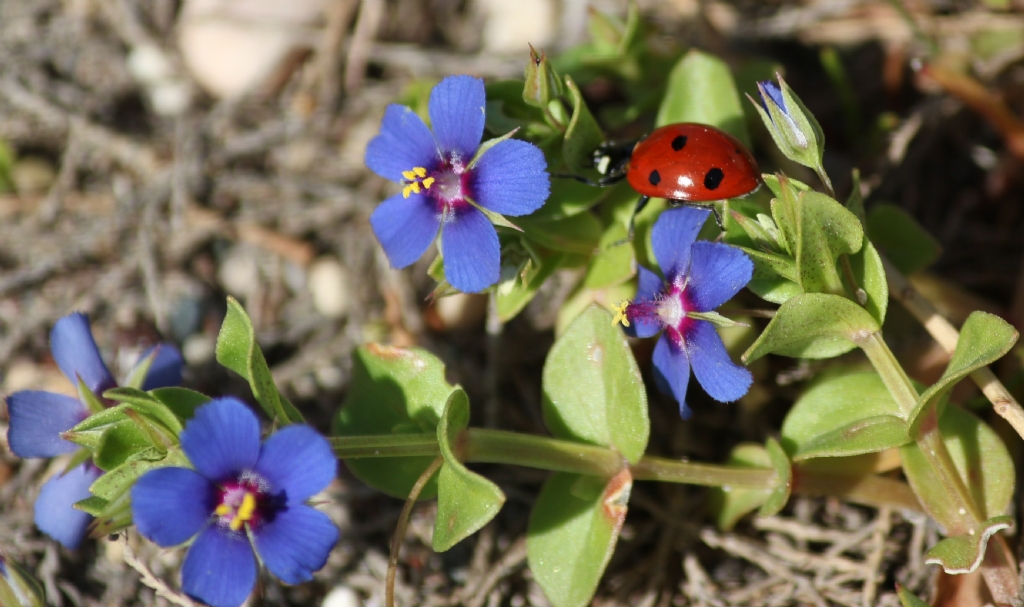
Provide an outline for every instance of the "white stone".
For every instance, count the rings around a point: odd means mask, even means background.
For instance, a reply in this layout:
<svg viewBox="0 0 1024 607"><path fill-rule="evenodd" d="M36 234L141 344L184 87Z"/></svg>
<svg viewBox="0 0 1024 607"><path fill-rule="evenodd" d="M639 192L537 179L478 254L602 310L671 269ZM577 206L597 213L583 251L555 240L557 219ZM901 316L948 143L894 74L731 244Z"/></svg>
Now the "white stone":
<svg viewBox="0 0 1024 607"><path fill-rule="evenodd" d="M321 314L330 318L339 318L345 315L349 309L351 301L350 293L351 281L348 270L334 257L325 256L314 261L309 268L308 272L307 287L311 295L314 307Z"/></svg>
<svg viewBox="0 0 1024 607"><path fill-rule="evenodd" d="M154 44L142 44L132 49L127 58L127 67L130 74L139 82L146 85L150 85L171 79L174 75L174 66L163 50Z"/></svg>
<svg viewBox="0 0 1024 607"><path fill-rule="evenodd" d="M184 5L178 28L178 42L182 57L188 69L203 88L217 97L234 97L245 93L264 82L290 50L298 46L313 46L318 38L313 26L320 18L327 0L291 0L284 2L277 0L189 0Z"/></svg>
<svg viewBox="0 0 1024 607"><path fill-rule="evenodd" d="M322 388L330 390L337 389L341 387L344 381L344 377L341 371L338 367L331 365L327 365L316 368L315 375L318 383Z"/></svg>
<svg viewBox="0 0 1024 607"><path fill-rule="evenodd" d="M322 603L322 607L362 607L362 602L355 590L347 586L340 585L333 588L325 597Z"/></svg>
<svg viewBox="0 0 1024 607"><path fill-rule="evenodd" d="M556 8L553 0L517 0L513 3L506 0L480 0L480 4L485 16L483 39L485 51L496 53L523 53L528 51L528 43L537 48L545 48L553 44L558 26L556 15Z"/></svg>
<svg viewBox="0 0 1024 607"><path fill-rule="evenodd" d="M260 277L259 267L255 256L256 252L249 246L242 244L232 248L221 262L218 272L218 278L221 284L228 293L240 298L244 298L255 292L259 285Z"/></svg>
<svg viewBox="0 0 1024 607"><path fill-rule="evenodd" d="M440 298L436 303L437 314L446 330L459 330L474 327L483 321L487 307L487 295L458 293L453 295Z"/></svg>
<svg viewBox="0 0 1024 607"><path fill-rule="evenodd" d="M187 81L174 79L156 83L150 86L148 91L151 104L155 113L164 116L175 116L180 115L188 109L192 99L192 89Z"/></svg>
<svg viewBox="0 0 1024 607"><path fill-rule="evenodd" d="M200 366L213 360L215 355L216 345L216 341L214 337L201 333L190 335L182 344L182 355L184 359L189 366Z"/></svg>

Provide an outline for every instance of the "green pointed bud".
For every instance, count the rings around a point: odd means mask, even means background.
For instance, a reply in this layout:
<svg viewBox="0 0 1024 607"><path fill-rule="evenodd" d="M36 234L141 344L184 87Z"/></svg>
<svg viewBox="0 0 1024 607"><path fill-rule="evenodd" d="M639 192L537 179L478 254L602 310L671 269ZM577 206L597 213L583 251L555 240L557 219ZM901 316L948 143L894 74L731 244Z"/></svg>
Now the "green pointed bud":
<svg viewBox="0 0 1024 607"><path fill-rule="evenodd" d="M43 607L44 603L41 585L19 566L0 555L0 605L15 607Z"/></svg>
<svg viewBox="0 0 1024 607"><path fill-rule="evenodd" d="M831 184L824 171L822 161L824 146L824 137L821 127L811 113L779 75L778 85L771 81L759 81L760 102L751 99L778 147L788 159L815 170L831 191Z"/></svg>
<svg viewBox="0 0 1024 607"><path fill-rule="evenodd" d="M556 99L564 94L564 86L561 78L548 59L543 51L539 53L530 45L530 59L525 71L525 84L523 92L523 100L529 105L536 107L543 108L547 106L551 100Z"/></svg>

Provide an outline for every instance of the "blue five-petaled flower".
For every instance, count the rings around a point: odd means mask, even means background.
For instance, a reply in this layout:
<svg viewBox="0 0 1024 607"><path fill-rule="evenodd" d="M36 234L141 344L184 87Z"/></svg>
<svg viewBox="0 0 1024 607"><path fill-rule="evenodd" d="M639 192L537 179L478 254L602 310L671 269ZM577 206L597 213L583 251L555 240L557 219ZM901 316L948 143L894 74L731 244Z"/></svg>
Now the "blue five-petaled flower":
<svg viewBox="0 0 1024 607"><path fill-rule="evenodd" d="M711 311L727 301L749 282L752 276L753 264L741 250L725 244L695 240L709 214L708 210L683 207L664 211L653 227L651 238L654 253L665 279L640 266L637 299L621 305L616 319L624 324L629 332L639 337L649 337L664 330L654 350L653 359L656 380L662 391L671 394L680 403L680 414L686 419L690 414L685 401L691 366L701 385L712 398L722 402L735 401L746 393L753 380L749 370L732 362L713 323L687 315Z"/></svg>
<svg viewBox="0 0 1024 607"><path fill-rule="evenodd" d="M393 268L403 268L418 260L440 234L446 281L462 292L478 292L498 282L500 275L500 248L496 230L478 206L502 215L517 216L529 214L541 207L549 194L550 184L543 152L531 143L510 138L493 145L475 160L485 125L485 91L482 79L462 75L447 77L432 89L428 106L432 132L411 108L393 104L386 109L380 133L366 146L365 164L378 175L403 185L403 192L385 200L374 212L369 221Z"/></svg>
<svg viewBox="0 0 1024 607"><path fill-rule="evenodd" d="M295 584L310 580L313 572L323 567L339 533L328 517L304 502L326 487L335 476L337 463L328 442L309 426L293 425L285 427L260 444L260 424L255 414L235 398L216 399L198 408L179 436L181 447L195 469L168 467L149 471L138 480L131 490L133 519L140 533L163 547L175 546L197 536L189 549L182 568L182 587L185 593L215 607L235 607L244 601L256 583L257 567L250 536L263 564L284 583Z"/></svg>
<svg viewBox="0 0 1024 607"><path fill-rule="evenodd" d="M67 395L42 391L27 390L13 393L6 400L9 413L8 442L13 453L23 458L47 458L76 451L81 447L63 439L61 435L89 416L90 412L81 400ZM89 461L49 480L44 484L34 505L34 516L37 527L69 549L77 548L86 535L93 517L72 507L74 503L90 496L89 487L103 472ZM93 338L87 317L80 313L74 313L57 320L51 333L51 354L62 372L76 387L80 384L94 394L100 394L117 385L103 361ZM179 350L168 344L161 344L144 353L139 363L149 360L150 366L142 387L146 390L176 385L181 382L183 361Z"/></svg>

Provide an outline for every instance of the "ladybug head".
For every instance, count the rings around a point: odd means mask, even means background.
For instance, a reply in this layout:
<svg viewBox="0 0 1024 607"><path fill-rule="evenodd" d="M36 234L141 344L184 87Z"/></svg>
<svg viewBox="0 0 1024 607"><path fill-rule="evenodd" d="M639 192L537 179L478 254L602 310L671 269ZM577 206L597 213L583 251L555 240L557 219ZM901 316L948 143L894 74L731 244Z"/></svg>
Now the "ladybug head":
<svg viewBox="0 0 1024 607"><path fill-rule="evenodd" d="M593 161L595 169L604 177L620 177L624 175L627 169L632 152L637 142L633 141L627 142L610 142L601 143L593 152Z"/></svg>

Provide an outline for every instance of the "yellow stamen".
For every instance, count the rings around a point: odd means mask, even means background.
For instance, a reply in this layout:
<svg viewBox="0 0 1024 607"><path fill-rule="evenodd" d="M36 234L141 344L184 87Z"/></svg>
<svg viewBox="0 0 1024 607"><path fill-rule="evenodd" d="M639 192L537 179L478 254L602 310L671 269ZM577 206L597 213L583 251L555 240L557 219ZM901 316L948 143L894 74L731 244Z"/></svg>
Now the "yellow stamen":
<svg viewBox="0 0 1024 607"><path fill-rule="evenodd" d="M433 177L428 177L422 181L422 184L425 189L429 189L434 182L435 182L435 178Z"/></svg>
<svg viewBox="0 0 1024 607"><path fill-rule="evenodd" d="M417 177L422 178L426 176L427 172L425 168L421 167L414 167L413 171Z"/></svg>
<svg viewBox="0 0 1024 607"><path fill-rule="evenodd" d="M402 174L403 178L409 181L413 181L416 177L415 173L412 171L403 171Z"/></svg>
<svg viewBox="0 0 1024 607"><path fill-rule="evenodd" d="M626 310L629 305L630 301L623 301L613 306L616 313L613 319L613 324L617 324L621 323L624 327L629 327L630 323L626 314Z"/></svg>
<svg viewBox="0 0 1024 607"><path fill-rule="evenodd" d="M230 506L226 504L222 503L217 506L215 510L215 514L222 517L231 514L232 511Z"/></svg>
<svg viewBox="0 0 1024 607"><path fill-rule="evenodd" d="M403 198L408 198L412 192L419 194L421 191L420 187L422 182L423 188L428 189L435 182L435 178L431 177L424 178L427 174L427 170L422 167L415 167L411 170L402 172L403 180L405 183L403 190ZM423 181L419 181L421 178Z"/></svg>

